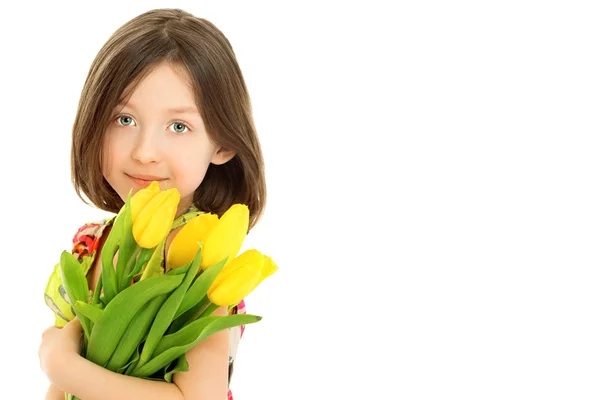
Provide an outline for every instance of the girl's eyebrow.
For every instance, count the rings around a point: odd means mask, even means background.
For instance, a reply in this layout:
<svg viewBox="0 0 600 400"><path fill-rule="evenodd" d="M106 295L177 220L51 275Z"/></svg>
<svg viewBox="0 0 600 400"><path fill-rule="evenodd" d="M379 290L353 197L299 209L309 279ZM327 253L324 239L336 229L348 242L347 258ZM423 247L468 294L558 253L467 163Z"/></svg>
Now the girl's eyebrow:
<svg viewBox="0 0 600 400"><path fill-rule="evenodd" d="M188 113L195 114L199 114L199 113L198 109L194 106L179 106L181 107L168 108L166 111L169 113L174 113L183 114ZM117 104L119 105L117 106L123 107L127 106L133 109L134 110L136 110L136 106L131 103L127 103L123 100Z"/></svg>
<svg viewBox="0 0 600 400"><path fill-rule="evenodd" d="M183 106L183 107L170 108L166 110L171 113L188 113L199 114L199 112L196 107L192 107L188 106L188 107Z"/></svg>

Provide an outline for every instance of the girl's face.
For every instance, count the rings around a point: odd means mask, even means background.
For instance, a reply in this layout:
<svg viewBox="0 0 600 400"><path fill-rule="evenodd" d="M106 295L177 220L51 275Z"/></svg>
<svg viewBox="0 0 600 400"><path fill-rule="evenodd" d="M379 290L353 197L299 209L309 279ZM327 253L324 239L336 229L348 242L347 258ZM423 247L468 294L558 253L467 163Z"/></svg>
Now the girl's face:
<svg viewBox="0 0 600 400"><path fill-rule="evenodd" d="M192 203L194 192L201 183L210 163L221 164L235 156L233 152L224 150L215 145L208 136L202 119L195 103L194 93L189 86L187 76L178 69L174 69L167 63L162 63L141 81L126 104L121 105L114 110L112 120L104 138L103 176L125 202L129 190L133 189L132 194L150 184L152 180L158 180L162 189L176 187L181 195L177 216L186 210Z"/></svg>

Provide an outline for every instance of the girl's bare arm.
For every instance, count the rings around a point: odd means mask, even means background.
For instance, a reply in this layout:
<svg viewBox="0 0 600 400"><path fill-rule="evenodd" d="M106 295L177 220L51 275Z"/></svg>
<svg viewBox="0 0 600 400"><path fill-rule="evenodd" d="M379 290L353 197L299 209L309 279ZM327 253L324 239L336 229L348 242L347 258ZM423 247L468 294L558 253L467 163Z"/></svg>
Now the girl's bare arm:
<svg viewBox="0 0 600 400"><path fill-rule="evenodd" d="M62 397L48 397L51 391L58 394L62 391L70 393L84 400L128 400L134 398L142 398L146 400L182 400L191 399L222 400L227 398L228 384L229 349L229 331L225 330L212 335L187 352L186 357L189 367L189 372L174 373L173 383L149 380L115 373L97 365L77 354L57 360L57 364L52 368L55 372L51 373L53 386L49 390L46 400L62 400ZM227 315L227 307L220 307L212 315Z"/></svg>
<svg viewBox="0 0 600 400"><path fill-rule="evenodd" d="M45 397L45 400L64 400L64 392L60 390L53 384L52 383L49 387Z"/></svg>

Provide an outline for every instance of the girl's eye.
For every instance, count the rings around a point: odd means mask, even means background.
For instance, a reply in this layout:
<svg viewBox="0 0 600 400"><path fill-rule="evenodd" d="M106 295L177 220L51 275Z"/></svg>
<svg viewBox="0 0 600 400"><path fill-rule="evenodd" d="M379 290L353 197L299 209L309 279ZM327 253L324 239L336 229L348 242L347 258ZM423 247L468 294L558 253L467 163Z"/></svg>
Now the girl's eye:
<svg viewBox="0 0 600 400"><path fill-rule="evenodd" d="M175 127L175 132L178 133L186 133L185 129L189 130L189 129L185 124L178 122L176 122L171 125Z"/></svg>
<svg viewBox="0 0 600 400"><path fill-rule="evenodd" d="M123 116L118 116L116 119L117 123L121 126L131 126L129 125L133 123L133 118L130 117L125 115L121 115ZM186 133L189 129L186 125L180 122L176 122L170 125L175 127L174 132L180 134Z"/></svg>
<svg viewBox="0 0 600 400"><path fill-rule="evenodd" d="M133 119L131 117L127 116L120 116L116 118L118 124L122 126L129 126L129 123L123 123L125 124L118 122L121 121L128 120L133 121Z"/></svg>

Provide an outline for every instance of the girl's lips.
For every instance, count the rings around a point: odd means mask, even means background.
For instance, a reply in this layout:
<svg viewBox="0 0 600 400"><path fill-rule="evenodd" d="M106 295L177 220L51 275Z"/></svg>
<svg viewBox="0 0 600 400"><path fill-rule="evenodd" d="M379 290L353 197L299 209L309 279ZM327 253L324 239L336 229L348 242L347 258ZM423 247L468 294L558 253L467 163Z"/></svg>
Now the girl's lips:
<svg viewBox="0 0 600 400"><path fill-rule="evenodd" d="M148 179L144 179L127 175L131 181L132 181L135 186L142 187L144 188L148 186L154 181L158 181L159 183L165 181L166 181L166 179L158 178Z"/></svg>

